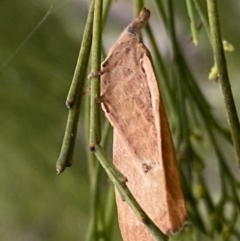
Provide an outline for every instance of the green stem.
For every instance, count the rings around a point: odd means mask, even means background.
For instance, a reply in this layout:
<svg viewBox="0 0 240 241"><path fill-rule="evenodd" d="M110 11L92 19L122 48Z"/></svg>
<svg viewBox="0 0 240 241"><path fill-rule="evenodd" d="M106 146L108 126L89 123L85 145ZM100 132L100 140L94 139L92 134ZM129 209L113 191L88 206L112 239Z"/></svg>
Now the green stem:
<svg viewBox="0 0 240 241"><path fill-rule="evenodd" d="M240 167L240 126L238 117L235 104L232 93L228 74L225 57L223 48L221 35L219 22L217 8L217 0L207 0L208 11L210 26L212 45L214 54L214 58L218 68L220 82L221 84L226 108L229 122L229 124L237 157L238 166Z"/></svg>
<svg viewBox="0 0 240 241"><path fill-rule="evenodd" d="M57 174L61 173L68 167L72 165L72 159L76 137L80 108L81 99L82 91L84 84L84 79L86 75L87 66L91 48L92 32L94 5L92 0L90 7L88 16L85 28L81 46L77 63L73 79L67 99L66 104L70 107L64 137L59 157L56 166Z"/></svg>
<svg viewBox="0 0 240 241"><path fill-rule="evenodd" d="M106 22L109 11L112 1L113 0L105 0L104 3L104 7L102 17L102 29L103 31Z"/></svg>
<svg viewBox="0 0 240 241"><path fill-rule="evenodd" d="M97 240L98 230L97 231L98 215L98 209L99 191L99 187L100 171L100 167L99 163L96 163L96 165L94 169L93 177L91 177L91 206L90 204L91 210L90 221L88 227L86 238L85 240L88 241L92 241ZM95 160L96 162L96 158L94 158Z"/></svg>
<svg viewBox="0 0 240 241"><path fill-rule="evenodd" d="M199 211L198 208L198 204L194 197L192 193L191 188L189 184L189 182L183 174L182 176L182 182L185 196L189 203L190 204L188 208L188 212L189 218L202 232L206 234L207 232L206 228L205 227Z"/></svg>
<svg viewBox="0 0 240 241"><path fill-rule="evenodd" d="M192 2L192 0L186 0L187 9L190 20L190 26L192 35L192 39L195 46L199 45L198 44L197 30L195 22L194 13Z"/></svg>
<svg viewBox="0 0 240 241"><path fill-rule="evenodd" d="M113 227L115 216L115 208L116 206L115 201L115 197L114 186L112 185L110 185L108 191L106 199L105 207L104 212L104 224L106 231L106 236L108 240L111 240L112 233L113 229Z"/></svg>
<svg viewBox="0 0 240 241"><path fill-rule="evenodd" d="M141 11L144 5L143 0L135 0L134 3L135 7L134 5L134 16L138 16L140 11Z"/></svg>
<svg viewBox="0 0 240 241"><path fill-rule="evenodd" d="M103 172L102 168L100 168L100 163L96 159L95 154L88 152L88 157L89 175L91 191L90 195L91 205L90 207L91 211L90 219L89 223L86 237L85 241L93 241L98 239L96 238L104 234L106 240L110 240L110 234L112 229L113 219L110 223L110 218L114 219L113 218L113 210L114 197L108 200L108 205L106 205L105 210L108 210L108 214L107 219L108 223L105 222L105 216L103 219L101 213L102 213L101 200L100 195L101 197L101 175ZM107 141L107 136L109 132L110 126L109 122L105 121L103 129L102 143L104 146Z"/></svg>
<svg viewBox="0 0 240 241"><path fill-rule="evenodd" d="M158 12L159 12L160 16L162 19L164 25L167 26L167 19L164 8L162 3L163 1L156 0L154 1Z"/></svg>
<svg viewBox="0 0 240 241"><path fill-rule="evenodd" d="M89 140L89 136L90 122L90 94L87 94L85 98L84 112L84 125L85 135L87 138L87 140ZM94 154L88 151L90 150L86 149L86 153L88 169L88 175L90 183L90 186L92 186L93 179L95 171L96 164L99 162L96 162ZM90 68L88 68L89 70L90 73Z"/></svg>
<svg viewBox="0 0 240 241"><path fill-rule="evenodd" d="M177 72L173 73L176 88L174 88L176 92L176 94L175 94L178 107L177 110L178 111L179 123L178 123L180 131L180 136L178 144L178 150L182 140L180 139L183 139L183 141L189 150L191 149L190 136L188 120L186 108L186 97L185 92L186 84L181 82L184 80L184 70L183 66L178 63L182 60L182 59L177 40L175 33L174 16L173 8L173 4L172 0L168 0L166 4L167 4L168 16L169 31L169 35L171 40L173 56L172 60L176 71Z"/></svg>
<svg viewBox="0 0 240 241"><path fill-rule="evenodd" d="M81 45L78 58L76 67L74 73L73 79L70 87L66 101L66 104L68 108L72 107L79 97L79 93L81 93L83 88L86 71L87 64L91 47L92 39L93 16L94 14L94 0L92 0L90 5L88 17L87 19L85 28Z"/></svg>
<svg viewBox="0 0 240 241"><path fill-rule="evenodd" d="M198 110L203 118L204 119L208 120L211 125L225 138L231 143L232 143L231 135L229 131L220 126L220 125L216 120L212 114L211 112L211 108L209 104L197 85L189 68L186 62L182 56L181 57L181 62L183 65L185 73L186 84L187 84L189 89L188 90L189 96L191 103L196 103L197 107L199 107L195 110Z"/></svg>
<svg viewBox="0 0 240 241"><path fill-rule="evenodd" d="M198 13L204 26L205 30L206 31L209 38L210 41L211 39L209 27L208 18L206 13L205 13L203 9L202 2L201 0L193 0L194 3Z"/></svg>
<svg viewBox="0 0 240 241"><path fill-rule="evenodd" d="M100 106L97 102L100 96L100 77L101 76L97 75L91 78L91 87L90 110L90 129L89 142L90 148L94 148L95 145L99 143L101 138L100 127ZM102 0L95 0L94 9L93 35L92 50L92 74L96 73L100 71L101 59L101 38L102 30L101 32L102 26Z"/></svg>

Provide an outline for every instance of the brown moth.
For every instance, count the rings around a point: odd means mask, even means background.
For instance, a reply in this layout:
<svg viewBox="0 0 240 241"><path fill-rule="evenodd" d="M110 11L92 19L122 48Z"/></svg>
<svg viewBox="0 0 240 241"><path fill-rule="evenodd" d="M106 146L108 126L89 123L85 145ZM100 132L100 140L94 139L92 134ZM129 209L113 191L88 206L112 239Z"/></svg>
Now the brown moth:
<svg viewBox="0 0 240 241"><path fill-rule="evenodd" d="M136 19L127 26L111 49L106 59L102 64L101 71L101 98L102 106L106 116L110 122L114 129L113 160L115 165L128 179L127 185L133 195L147 214L160 229L163 233L176 232L182 227L186 220L186 209L180 181L172 139L166 115L151 61L150 53L142 41L140 31L146 24L150 16L150 11L144 8ZM121 233L124 241L149 241L155 240L144 224L139 221L127 203L122 199L116 189L116 199L118 211L118 217Z"/></svg>

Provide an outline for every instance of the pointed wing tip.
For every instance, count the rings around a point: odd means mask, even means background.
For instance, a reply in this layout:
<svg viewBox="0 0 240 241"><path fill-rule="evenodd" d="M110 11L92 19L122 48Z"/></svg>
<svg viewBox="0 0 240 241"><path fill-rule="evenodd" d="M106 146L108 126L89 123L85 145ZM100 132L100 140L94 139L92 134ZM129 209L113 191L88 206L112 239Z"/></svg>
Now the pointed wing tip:
<svg viewBox="0 0 240 241"><path fill-rule="evenodd" d="M181 232L185 227L188 223L187 219L187 215L185 215L182 220L181 222L176 225L173 225L170 229L165 232L164 233L168 235L171 234L175 234Z"/></svg>

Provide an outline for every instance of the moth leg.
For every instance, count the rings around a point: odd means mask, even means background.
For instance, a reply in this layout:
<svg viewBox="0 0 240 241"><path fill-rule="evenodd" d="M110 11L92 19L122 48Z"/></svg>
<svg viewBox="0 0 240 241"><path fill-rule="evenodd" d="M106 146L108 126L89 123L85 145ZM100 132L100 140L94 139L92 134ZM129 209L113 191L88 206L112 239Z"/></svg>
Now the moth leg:
<svg viewBox="0 0 240 241"><path fill-rule="evenodd" d="M81 92L81 95L89 94L91 89L89 85L87 88L86 86L86 89Z"/></svg>
<svg viewBox="0 0 240 241"><path fill-rule="evenodd" d="M99 104L101 104L103 102L101 96L100 97L95 99L95 102Z"/></svg>
<svg viewBox="0 0 240 241"><path fill-rule="evenodd" d="M106 103L102 102L103 105L106 112L109 113L110 113L108 106L107 107Z"/></svg>
<svg viewBox="0 0 240 241"><path fill-rule="evenodd" d="M88 75L88 79L90 79L97 76L100 76L105 72L101 70L101 71L92 72Z"/></svg>
<svg viewBox="0 0 240 241"><path fill-rule="evenodd" d="M103 95L101 96L100 97L95 99L96 102L103 105L103 107L108 114L110 112L108 106L106 102L107 102L105 96Z"/></svg>
<svg viewBox="0 0 240 241"><path fill-rule="evenodd" d="M101 71L96 71L98 72L92 72L88 75L88 79L90 79L94 77L99 76L101 75Z"/></svg>

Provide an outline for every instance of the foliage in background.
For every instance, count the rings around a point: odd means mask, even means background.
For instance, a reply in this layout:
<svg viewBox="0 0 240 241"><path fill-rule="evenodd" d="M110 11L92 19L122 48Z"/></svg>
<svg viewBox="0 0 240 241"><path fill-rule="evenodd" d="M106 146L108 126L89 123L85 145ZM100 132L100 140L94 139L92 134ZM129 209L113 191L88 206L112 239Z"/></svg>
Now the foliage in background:
<svg viewBox="0 0 240 241"><path fill-rule="evenodd" d="M71 38L76 37L66 28L72 25L59 22L60 16L67 13L56 1L52 11L57 8L58 15L51 14L1 72L2 87L1 92L1 144L3 165L0 178L1 188L1 224L0 237L4 240L17 240L22 238L34 240L83 240L86 235L87 220L90 220L86 240L96 240L101 237L105 240L117 240L116 235L112 237L113 225L116 220L113 190L99 164L89 152L85 130L88 130L87 110L81 112L79 130L73 167L57 178L54 174L54 161L57 157L66 119L66 111L63 103L69 87L78 52L80 35L74 42ZM176 18L184 19L187 27L190 21L184 15L188 5L188 12L192 22L193 36L196 42L196 33L202 34L204 30L209 33L205 1L195 0L168 5L172 1L148 1L146 7L155 9L150 26L154 28L154 32L148 27L145 36L151 49L157 74L170 118L180 164L189 213L189 226L175 238L182 240L200 240L205 239L214 240L234 238L240 240L238 215L239 209L239 183L229 167L233 162L236 167L230 146L231 139L227 126L223 127L218 118L213 115L213 110L204 96L204 86L200 91L193 71L194 67L187 62L188 51L185 51L185 46L176 36ZM27 35L45 15L47 10L44 6L27 1L19 5L12 0L1 4L1 18L10 21L1 21L1 43L1 60L2 66ZM161 21L168 35L170 55L166 56L160 52L157 41L159 20ZM110 157L111 143L108 124L103 124L106 141L105 145ZM74 31L83 33L77 29L85 24L85 16L76 20ZM199 31L194 29L194 17L197 22L202 21L205 27ZM210 51L206 57L212 61L204 71L206 77L214 59ZM212 173L216 174L217 168L217 184L212 183ZM68 10L79 15L77 5ZM208 148L213 149L213 153L202 152ZM217 89L212 83L213 87L213 97ZM187 43L188 48L193 49L191 43ZM86 94L83 99L88 99L90 95ZM13 5L19 15L12 10ZM120 24L119 34L124 24ZM89 178L85 171L89 168ZM89 194L92 199L89 206ZM90 191L88 187L88 178L90 183ZM197 43L201 45L201 39ZM84 122L86 127L82 128Z"/></svg>

